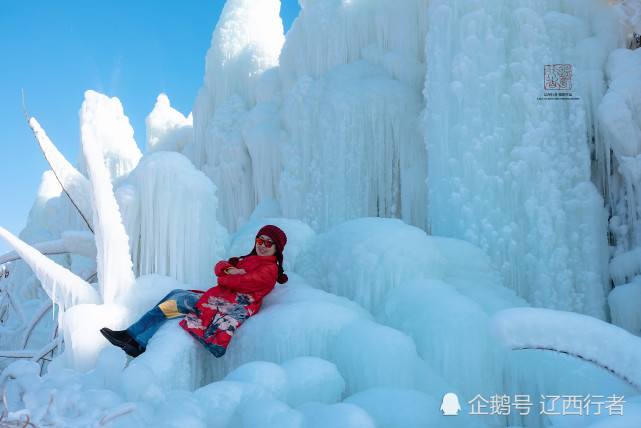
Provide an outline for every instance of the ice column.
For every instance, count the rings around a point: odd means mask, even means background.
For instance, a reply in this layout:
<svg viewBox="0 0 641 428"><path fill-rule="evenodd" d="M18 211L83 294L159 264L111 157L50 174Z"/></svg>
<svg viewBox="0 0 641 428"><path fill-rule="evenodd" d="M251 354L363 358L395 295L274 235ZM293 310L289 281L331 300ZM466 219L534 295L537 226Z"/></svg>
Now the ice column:
<svg viewBox="0 0 641 428"><path fill-rule="evenodd" d="M206 55L206 70L203 87L199 91L193 108L194 144L190 155L196 167L201 168L217 185L221 208L219 219L227 227L234 231L250 215L254 205L254 197L251 191L251 161L244 142L239 136L242 129L242 113L256 104L256 88L259 78L263 72L278 65L278 58L284 39L282 22L279 16L280 4L279 0L229 0L225 5L213 35L211 46ZM232 203L240 195L241 199L237 204Z"/></svg>
<svg viewBox="0 0 641 428"><path fill-rule="evenodd" d="M123 213L123 221L129 235L136 276L154 273L171 277L183 283L209 285L213 280L213 264L223 258L228 240L227 232L216 220L217 203L215 186L203 173L197 170L185 156L173 152L159 152L144 156L139 165L132 173L128 182L117 190L117 198Z"/></svg>
<svg viewBox="0 0 641 428"><path fill-rule="evenodd" d="M129 238L123 225L120 210L115 198L109 170L99 141L88 125L83 125L80 132L83 136L82 148L91 186L91 202L93 210L93 221L97 254L98 280L102 294L104 304L123 303L128 302L135 280L130 255Z"/></svg>
<svg viewBox="0 0 641 428"><path fill-rule="evenodd" d="M297 80L307 75L318 79L330 71L345 64L364 58L384 68L388 76L406 83L417 90L421 89L425 73L424 40L428 28L427 17L427 2L416 0L404 1L401 8L397 3L389 1L361 1L318 0L314 1L300 1L301 13L293 23L286 40L280 58L280 72L284 85L284 92L286 96Z"/></svg>
<svg viewBox="0 0 641 428"><path fill-rule="evenodd" d="M418 118L423 107L421 93L426 67L423 45L427 27L427 10L424 2L407 1L400 8L392 2L318 0L301 2L301 13L288 33L280 58L280 72L282 87L281 121L287 137L281 144L283 169L278 189L284 216L302 219L320 232L346 220L366 216L395 217L427 230L426 203L427 154L422 142L422 133Z"/></svg>
<svg viewBox="0 0 641 428"><path fill-rule="evenodd" d="M255 96L254 91L258 78L262 72L278 64L278 57L284 39L282 23L279 16L280 2L276 0L230 0L225 5L213 34L211 46L206 55L206 70L203 87L199 91L193 110L194 118L196 154L195 164L199 166L207 162L205 151L207 143L206 135L208 123L216 108L234 94L238 94L249 108L255 104Z"/></svg>
<svg viewBox="0 0 641 428"><path fill-rule="evenodd" d="M426 189L422 186L426 171L421 162L426 156L418 129L418 116L422 106L420 96L403 83L384 76L383 69L366 61L362 60L336 68L317 81L310 79L300 79L282 110L282 116L291 139L283 144L283 171L279 186L283 214L287 217L298 218L311 225L316 231L324 231L347 219L372 216L404 218L404 208L419 197L426 203ZM415 198L408 197L402 201L403 185L408 192L413 189ZM407 174L414 166L425 174ZM420 223L420 216L415 212L416 217L412 223ZM415 180L405 181L409 176Z"/></svg>

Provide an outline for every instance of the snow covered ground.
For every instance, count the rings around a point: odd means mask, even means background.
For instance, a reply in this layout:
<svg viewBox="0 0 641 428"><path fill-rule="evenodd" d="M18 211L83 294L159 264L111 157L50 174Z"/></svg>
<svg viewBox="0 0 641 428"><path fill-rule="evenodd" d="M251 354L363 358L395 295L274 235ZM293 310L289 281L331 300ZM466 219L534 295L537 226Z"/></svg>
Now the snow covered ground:
<svg viewBox="0 0 641 428"><path fill-rule="evenodd" d="M641 50L628 50L629 35L641 19L636 2L613 8L602 0L531 0L513 3L486 0L432 1L300 0L302 11L284 38L278 0L227 0L207 54L205 80L189 117L175 110L163 94L147 119L147 150L140 154L119 100L88 90L80 114L81 151L75 168L60 155L35 119L30 122L55 173L46 173L20 239L0 227L0 234L17 252L0 257L0 384L6 404L0 425L146 427L640 427L641 412L640 232ZM288 234L283 267L291 280L266 297L262 309L239 329L223 358L216 359L170 320L152 337L146 352L133 360L101 337L99 327L126 328L173 288L206 289L212 285L214 262L249 252L256 232L263 224L275 224ZM572 66L558 82L546 66L560 64Z"/></svg>

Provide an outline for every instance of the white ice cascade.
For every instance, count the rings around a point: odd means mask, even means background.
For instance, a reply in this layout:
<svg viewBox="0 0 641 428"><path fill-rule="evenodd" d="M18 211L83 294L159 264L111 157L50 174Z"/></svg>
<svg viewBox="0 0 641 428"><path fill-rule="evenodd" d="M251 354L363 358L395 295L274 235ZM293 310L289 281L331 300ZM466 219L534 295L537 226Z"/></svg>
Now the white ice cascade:
<svg viewBox="0 0 641 428"><path fill-rule="evenodd" d="M85 100L79 112L81 133L81 140L85 138L93 138L101 151L112 182L117 183L117 179L128 174L137 164L142 155L133 137L134 132L118 98L111 98L105 95L90 90L85 92ZM87 174L86 160L81 150L78 156L76 168L83 174Z"/></svg>
<svg viewBox="0 0 641 428"><path fill-rule="evenodd" d="M610 230L617 248L610 265L610 274L615 284L622 284L641 273L641 49L633 50L621 49L612 52L608 60L607 72L609 83L608 91L599 106L599 117L605 137L604 152L607 156L605 163L608 168L606 176L608 180L607 187L612 217L610 221Z"/></svg>
<svg viewBox="0 0 641 428"><path fill-rule="evenodd" d="M284 40L282 21L279 16L280 4L279 0L228 0L225 5L212 37L212 42L206 56L206 70L203 87L199 90L193 107L194 141L190 151L190 156L194 164L211 178L217 186L222 209L218 218L229 230L236 230L240 223L237 219L247 219L256 203L251 187L252 179L251 160L241 133L245 112L256 104L256 88L259 78L263 72L278 65L278 56Z"/></svg>
<svg viewBox="0 0 641 428"><path fill-rule="evenodd" d="M0 226L0 236L17 251L25 262L31 267L38 278L41 282L43 288L54 304L59 305L63 310L79 303L100 303L100 297L96 291L91 285L69 271L48 258L26 243L17 238Z"/></svg>
<svg viewBox="0 0 641 428"><path fill-rule="evenodd" d="M422 2L407 2L401 9L390 2L343 2L332 0L320 0L315 2L303 2L301 13L288 33L280 60L283 101L281 120L289 138L281 144L283 168L278 187L284 216L302 219L318 231L324 231L345 220L367 216L395 217L422 228L427 229L427 191L424 181L427 174L427 157L418 120L424 103L420 93L426 67L422 44L427 27L427 12Z"/></svg>
<svg viewBox="0 0 641 428"><path fill-rule="evenodd" d="M95 132L95 128L91 122L81 122L81 129L82 147L87 170L91 183L91 199L93 210L93 223L95 227L95 234L97 254L98 278L104 303L111 304L118 302L126 302L135 282L130 255L128 236L122 223L119 207L115 198L109 171L99 138L105 134ZM92 99L89 95L83 105L83 111L92 110Z"/></svg>
<svg viewBox="0 0 641 428"><path fill-rule="evenodd" d="M158 95L156 104L153 110L145 119L146 129L146 154L162 150L168 150L182 152L187 144L193 140L193 119L191 115L186 118L179 112L171 107L169 99L165 93Z"/></svg>
<svg viewBox="0 0 641 428"><path fill-rule="evenodd" d="M433 234L463 238L482 248L501 269L505 282L533 305L581 312L605 319L606 249L606 217L603 198L591 180L591 152L594 148L596 109L604 93L604 68L608 53L617 47L620 39L614 16L604 1L554 1L531 0L523 2L461 1L454 3L438 0L430 8L430 27L426 47L428 70L426 80L426 143L429 154L429 208ZM570 64L572 68L572 95L579 100L544 100L544 64Z"/></svg>
<svg viewBox="0 0 641 428"><path fill-rule="evenodd" d="M214 280L212 263L223 258L227 244L227 231L217 222L215 214L217 209L216 189L212 182L185 157L177 153L163 151L145 155L126 183L117 189L116 195L123 214L123 222L128 232L136 276L151 274L167 275L183 283L201 284L207 288Z"/></svg>

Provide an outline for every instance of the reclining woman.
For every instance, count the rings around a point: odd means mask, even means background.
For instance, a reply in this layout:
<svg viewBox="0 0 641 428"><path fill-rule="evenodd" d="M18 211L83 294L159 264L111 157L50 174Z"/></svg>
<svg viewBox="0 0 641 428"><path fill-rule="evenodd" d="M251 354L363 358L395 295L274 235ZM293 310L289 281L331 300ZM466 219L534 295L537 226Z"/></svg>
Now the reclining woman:
<svg viewBox="0 0 641 428"><path fill-rule="evenodd" d="M284 284L288 279L282 268L284 247L287 241L285 233L276 226L266 225L257 233L254 247L250 253L244 256L218 262L215 267L217 285L206 291L174 289L139 320L125 330L115 331L103 327L100 331L108 341L121 348L130 356L136 357L145 351L148 341L166 320L181 317L180 326L187 331L216 357L221 357L226 351L227 346L238 327L248 318L256 314L260 308L264 297L272 291L276 283Z"/></svg>

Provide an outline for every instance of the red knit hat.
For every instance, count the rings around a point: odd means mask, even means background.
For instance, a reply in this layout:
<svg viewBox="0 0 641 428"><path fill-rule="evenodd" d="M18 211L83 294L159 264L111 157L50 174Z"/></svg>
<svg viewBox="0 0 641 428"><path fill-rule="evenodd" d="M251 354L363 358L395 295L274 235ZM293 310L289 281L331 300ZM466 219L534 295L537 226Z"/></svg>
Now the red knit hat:
<svg viewBox="0 0 641 428"><path fill-rule="evenodd" d="M287 242L287 238L285 233L279 228L273 225L266 225L259 230L256 236L257 239L260 235L264 235L269 237L273 240L276 245L279 252L282 253L285 246Z"/></svg>
<svg viewBox="0 0 641 428"><path fill-rule="evenodd" d="M283 257L282 253L287 242L287 238L285 233L281 229L276 226L272 225L266 225L259 230L256 236L257 239L261 235L267 236L272 239L277 249L276 253L277 261L279 268L279 272L277 280L278 284L283 284L287 282L288 278L284 272L282 266L283 261Z"/></svg>

